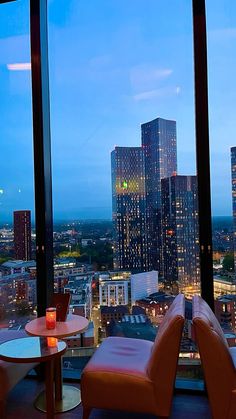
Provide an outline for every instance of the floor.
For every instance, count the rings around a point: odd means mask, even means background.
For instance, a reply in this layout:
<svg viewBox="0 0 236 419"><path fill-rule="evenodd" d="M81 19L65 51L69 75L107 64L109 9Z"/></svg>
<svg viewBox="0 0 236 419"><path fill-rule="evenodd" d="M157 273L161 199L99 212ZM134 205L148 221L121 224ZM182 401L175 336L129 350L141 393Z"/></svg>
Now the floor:
<svg viewBox="0 0 236 419"><path fill-rule="evenodd" d="M33 402L35 398L39 393L43 387L43 384L31 379L25 379L15 387L9 395L7 406L7 412L6 419L44 419L46 415L34 409ZM174 397L171 419L211 419L208 402L206 396L202 395L198 395L176 394ZM97 410L94 409L91 414L90 419L111 419L154 419L154 417L149 415L140 415L127 413L127 414L118 412ZM75 409L67 413L55 415L55 419L82 419L82 406L80 405Z"/></svg>

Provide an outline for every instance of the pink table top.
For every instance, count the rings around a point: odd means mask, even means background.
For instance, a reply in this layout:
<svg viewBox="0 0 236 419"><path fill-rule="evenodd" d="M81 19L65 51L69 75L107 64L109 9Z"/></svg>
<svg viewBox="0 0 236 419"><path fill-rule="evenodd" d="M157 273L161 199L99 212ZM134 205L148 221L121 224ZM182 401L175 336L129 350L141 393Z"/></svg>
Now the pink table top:
<svg viewBox="0 0 236 419"><path fill-rule="evenodd" d="M28 334L32 336L51 337L61 338L74 335L84 332L87 328L89 323L86 318L78 315L68 315L66 322L56 322L56 328L49 331L46 327L46 321L45 316L37 318L33 320L26 324L25 329Z"/></svg>

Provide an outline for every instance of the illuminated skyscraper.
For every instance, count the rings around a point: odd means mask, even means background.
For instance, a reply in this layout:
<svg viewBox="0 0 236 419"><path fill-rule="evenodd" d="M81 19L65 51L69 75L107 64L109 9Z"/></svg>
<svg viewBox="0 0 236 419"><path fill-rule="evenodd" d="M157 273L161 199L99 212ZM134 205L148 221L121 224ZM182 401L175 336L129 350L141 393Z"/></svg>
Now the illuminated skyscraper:
<svg viewBox="0 0 236 419"><path fill-rule="evenodd" d="M199 291L200 277L199 250L198 202L197 195L197 180L196 176L172 176L161 181L162 195L162 226L163 248L163 260L164 278L170 286L178 284L180 291L184 291L187 297Z"/></svg>
<svg viewBox="0 0 236 419"><path fill-rule="evenodd" d="M20 211L14 211L14 241L15 259L22 260L31 260L31 212L28 210L24 210Z"/></svg>
<svg viewBox="0 0 236 419"><path fill-rule="evenodd" d="M162 275L162 258L161 215L161 179L169 177L177 173L177 160L176 137L176 122L159 118L157 118L141 125L142 147L144 153L145 171L146 206L146 214L148 245L148 263L149 269L155 269Z"/></svg>
<svg viewBox="0 0 236 419"><path fill-rule="evenodd" d="M130 269L133 271L147 271L147 265L146 229L145 220L145 188L144 161L143 150L139 147L116 147L111 154L112 184L112 203L114 231L114 269Z"/></svg>
<svg viewBox="0 0 236 419"><path fill-rule="evenodd" d="M235 274L236 272L236 147L232 147L231 150L231 169L232 189L232 202L233 218L234 238L234 258Z"/></svg>

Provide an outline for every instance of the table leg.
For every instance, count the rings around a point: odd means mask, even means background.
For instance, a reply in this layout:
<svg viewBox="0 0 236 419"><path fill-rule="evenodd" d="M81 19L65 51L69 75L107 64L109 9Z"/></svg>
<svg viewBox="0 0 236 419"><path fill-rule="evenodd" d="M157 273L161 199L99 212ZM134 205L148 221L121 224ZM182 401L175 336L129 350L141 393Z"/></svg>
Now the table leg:
<svg viewBox="0 0 236 419"><path fill-rule="evenodd" d="M52 370L51 372L48 364L51 364L51 362L46 363L45 373L46 373L45 380L46 378L46 394L44 392L40 393L35 401L35 407L41 411L47 412L47 419L51 419L55 416L51 415L50 411L53 404L54 412L57 413L66 412L74 408L80 404L81 400L80 390L72 385L63 385L62 370L62 357L54 358ZM53 384L50 380L55 380L55 401L51 398L52 394L54 398ZM47 391L51 387L51 391L49 390Z"/></svg>
<svg viewBox="0 0 236 419"><path fill-rule="evenodd" d="M55 400L57 401L62 400L63 396L62 391L62 384L63 380L62 375L62 361L61 356L60 358L56 358L54 362L54 367L55 385Z"/></svg>
<svg viewBox="0 0 236 419"><path fill-rule="evenodd" d="M54 363L52 359L51 361L47 361L45 364L45 375L46 395L46 403L47 419L53 419L54 417Z"/></svg>

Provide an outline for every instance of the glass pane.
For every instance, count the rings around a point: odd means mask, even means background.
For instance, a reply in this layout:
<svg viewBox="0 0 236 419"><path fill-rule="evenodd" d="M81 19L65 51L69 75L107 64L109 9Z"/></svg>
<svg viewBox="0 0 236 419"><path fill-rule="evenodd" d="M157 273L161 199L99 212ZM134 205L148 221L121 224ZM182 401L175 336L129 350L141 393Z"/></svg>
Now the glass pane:
<svg viewBox="0 0 236 419"><path fill-rule="evenodd" d="M207 5L208 29L209 88L210 128L212 185L213 239L213 256L215 308L216 316L221 324L230 345L234 346L236 342L235 309L236 288L235 275L235 253L236 215L236 153L235 130L236 126L234 112L236 97L236 88L233 82L236 68L235 51L236 53L234 21L233 17L236 11L235 1L225 1L209 1ZM222 117L227 114L227 118Z"/></svg>
<svg viewBox="0 0 236 419"><path fill-rule="evenodd" d="M183 360L197 349L191 339L190 317L192 295L199 291L199 258L198 215L195 150L192 26L191 2L172 0L163 2L136 0L134 9L133 2L100 0L98 8L88 2L71 1L65 8L63 2L49 1L49 39L52 133L54 222L55 291L71 293L71 311L88 316L91 322L90 336L94 338L83 343L95 346L110 334L154 340L159 326L175 295L181 292L185 293L189 309L182 348ZM79 337L70 342L74 355L81 344ZM188 359L188 376L196 376ZM183 361L180 376L186 370ZM73 369L73 359L69 365Z"/></svg>
<svg viewBox="0 0 236 419"><path fill-rule="evenodd" d="M5 330L21 330L36 311L36 274L35 251L34 202L33 165L31 86L30 57L29 24L29 0L23 0L18 2L14 2L0 5L0 43L1 47L0 66L0 93L1 99L0 108L1 120L0 127L1 149L0 182L0 322L1 334Z"/></svg>

